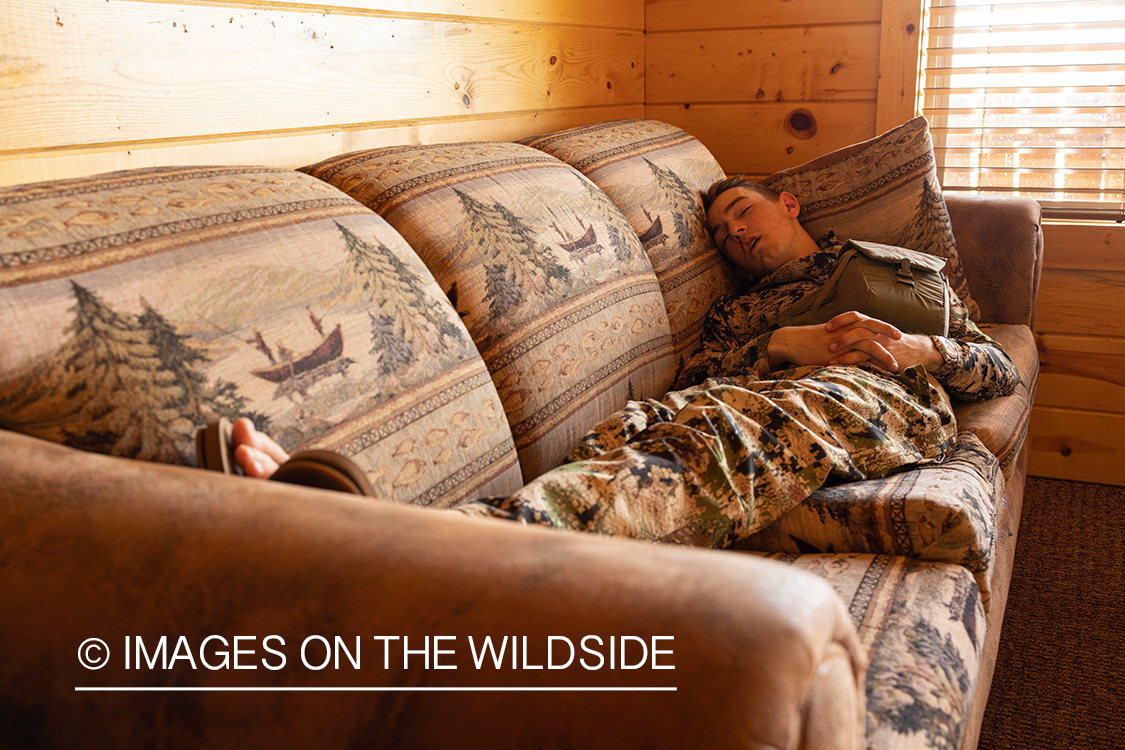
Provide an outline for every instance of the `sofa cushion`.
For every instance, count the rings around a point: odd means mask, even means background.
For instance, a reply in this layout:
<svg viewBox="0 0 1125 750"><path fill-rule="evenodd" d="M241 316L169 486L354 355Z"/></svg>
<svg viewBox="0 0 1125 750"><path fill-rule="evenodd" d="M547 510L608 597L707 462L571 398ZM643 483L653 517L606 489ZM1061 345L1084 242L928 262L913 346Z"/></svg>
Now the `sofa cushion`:
<svg viewBox="0 0 1125 750"><path fill-rule="evenodd" d="M986 609L993 563L997 499L1003 494L1004 480L997 460L972 433L963 432L945 462L900 472L881 479L841 484L822 488L767 527L738 544L741 549L795 553L830 552L893 554L929 561L961 564L975 575Z"/></svg>
<svg viewBox="0 0 1125 750"><path fill-rule="evenodd" d="M247 415L290 451L320 447L346 453L365 469L378 495L392 501L444 506L478 494L503 494L522 485L514 446L495 388L463 325L422 263L386 222L338 190L302 174L280 169L224 167L140 170L0 190L0 352L0 426L91 451L169 463L195 465L194 431L217 418Z"/></svg>
<svg viewBox="0 0 1125 750"><path fill-rule="evenodd" d="M1039 362L1034 333L1026 326L1020 325L981 324L981 330L1000 344L1019 370L1021 381L1013 394L979 402L966 402L954 401L954 411L959 429L972 431L992 453L998 457L1005 476L1009 476L1027 434L1034 397L1033 386L1037 381Z"/></svg>
<svg viewBox="0 0 1125 750"><path fill-rule="evenodd" d="M761 181L769 187L796 195L801 203L801 221L812 236L817 237L831 230L841 239L854 238L905 247L947 258L945 273L975 322L980 319L979 310L968 289L937 174L927 120L920 116L879 136L835 151L800 165L777 172Z"/></svg>
<svg viewBox="0 0 1125 750"><path fill-rule="evenodd" d="M878 555L796 555L770 554L773 558L820 576L835 588L848 608L859 634L861 650L869 662L866 680L866 747L884 750L954 750L960 748L978 678L985 633L985 615L972 576L961 566L920 562L901 557Z"/></svg>
<svg viewBox="0 0 1125 750"><path fill-rule="evenodd" d="M492 374L508 417L526 480L556 466L577 439L630 398L658 397L669 387L674 367L668 321L658 283L638 237L612 202L577 170L540 151L514 143L468 143L379 149L343 155L306 168L309 173L341 188L385 217L413 247L455 305Z"/></svg>
<svg viewBox="0 0 1125 750"><path fill-rule="evenodd" d="M737 284L729 262L716 250L706 230L700 193L725 175L721 167L702 143L682 129L654 120L623 120L589 125L530 138L521 141L570 163L593 181L620 208L643 243L658 278L665 302L677 357L690 355L701 338L703 321L713 301L736 291Z"/></svg>

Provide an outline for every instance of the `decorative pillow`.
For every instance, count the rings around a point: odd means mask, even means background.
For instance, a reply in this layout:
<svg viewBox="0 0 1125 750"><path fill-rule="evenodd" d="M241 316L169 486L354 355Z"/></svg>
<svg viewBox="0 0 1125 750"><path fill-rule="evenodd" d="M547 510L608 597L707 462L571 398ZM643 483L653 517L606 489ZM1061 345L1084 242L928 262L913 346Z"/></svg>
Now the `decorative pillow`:
<svg viewBox="0 0 1125 750"><path fill-rule="evenodd" d="M513 143L465 143L387 148L343 155L306 168L309 173L337 186L381 214L412 245L457 309L494 379L506 411L527 482L557 465L588 428L622 407L628 398L663 397L675 370L668 321L658 282L640 241L616 206L581 173L541 151Z"/></svg>
<svg viewBox="0 0 1125 750"><path fill-rule="evenodd" d="M801 222L814 238L832 229L840 239L859 239L910 248L946 258L945 273L975 322L980 320L980 312L968 289L936 170L927 120L920 116L874 138L833 152L803 164L777 172L760 181L773 189L793 193L801 202Z"/></svg>
<svg viewBox="0 0 1125 750"><path fill-rule="evenodd" d="M336 189L295 171L263 168L185 168L120 172L83 179L21 186L0 191L0 426L90 451L177 464L195 465L194 431L219 417L248 416L290 451L319 447L345 453L365 469L378 495L397 502L447 506L475 496L512 493L522 485L514 446L495 388L462 323L420 260L385 221Z"/></svg>
<svg viewBox="0 0 1125 750"><path fill-rule="evenodd" d="M735 291L737 286L730 264L715 248L705 227L700 193L725 176L721 167L704 145L684 130L655 120L634 119L595 124L526 139L521 142L559 158L583 172L619 207L641 240L661 285L677 358L692 354L701 337L704 318L714 301Z"/></svg>
<svg viewBox="0 0 1125 750"><path fill-rule="evenodd" d="M797 553L822 552L874 553L900 555L928 561L960 564L974 574L987 611L994 560L996 500L1003 495L1004 481L997 460L971 432L961 432L956 446L944 462L895 473L884 478L836 485L820 489L769 526L738 544L741 549Z"/></svg>

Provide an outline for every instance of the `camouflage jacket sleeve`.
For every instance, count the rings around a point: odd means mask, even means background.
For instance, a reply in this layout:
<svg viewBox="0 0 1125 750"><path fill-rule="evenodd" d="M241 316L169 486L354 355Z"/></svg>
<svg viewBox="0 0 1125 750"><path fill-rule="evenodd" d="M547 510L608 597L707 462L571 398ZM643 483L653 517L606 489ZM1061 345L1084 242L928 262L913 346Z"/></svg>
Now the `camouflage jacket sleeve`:
<svg viewBox="0 0 1125 750"><path fill-rule="evenodd" d="M756 292L724 298L713 305L706 318L700 345L680 369L673 387L680 389L698 384L709 377L753 376L766 379L770 373L766 351L776 324L777 312L819 290L838 262L840 246L833 246L804 258L791 261L769 277L775 282ZM934 375L952 397L967 401L978 401L1012 393L1020 381L1018 370L999 344L986 335L969 319L967 310L958 296L951 291L949 350L955 352Z"/></svg>
<svg viewBox="0 0 1125 750"><path fill-rule="evenodd" d="M677 376L674 388L681 389L700 383L708 377L737 376L768 377L770 372L766 352L772 332L777 329L763 312L776 306L772 303L763 305L768 294L730 297L715 304L706 318L701 343L695 352L684 364ZM999 344L982 332L970 319L963 303L954 294L951 306L949 340L957 356L949 360L934 374L952 397L967 401L979 401L1012 393L1021 380L1018 370Z"/></svg>
<svg viewBox="0 0 1125 750"><path fill-rule="evenodd" d="M1021 380L1018 370L999 344L982 332L969 318L965 307L957 296L951 291L952 298L949 338L957 355L956 361L947 361L933 375L943 385L950 396L965 401L980 401L1012 393Z"/></svg>

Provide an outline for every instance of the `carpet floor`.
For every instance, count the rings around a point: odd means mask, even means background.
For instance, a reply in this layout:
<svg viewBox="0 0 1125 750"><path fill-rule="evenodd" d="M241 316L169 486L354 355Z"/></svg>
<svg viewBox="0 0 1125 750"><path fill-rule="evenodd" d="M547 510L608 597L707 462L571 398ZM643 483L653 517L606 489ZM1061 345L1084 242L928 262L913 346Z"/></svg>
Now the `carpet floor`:
<svg viewBox="0 0 1125 750"><path fill-rule="evenodd" d="M994 677L980 735L979 750L1105 750L1125 747L1125 488L1028 477L1010 591Z"/></svg>

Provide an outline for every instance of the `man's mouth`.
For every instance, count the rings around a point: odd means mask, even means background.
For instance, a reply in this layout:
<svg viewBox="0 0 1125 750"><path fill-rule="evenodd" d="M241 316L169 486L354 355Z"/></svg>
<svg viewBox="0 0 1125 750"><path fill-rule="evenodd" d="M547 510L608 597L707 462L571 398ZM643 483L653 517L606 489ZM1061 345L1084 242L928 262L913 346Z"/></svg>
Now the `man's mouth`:
<svg viewBox="0 0 1125 750"><path fill-rule="evenodd" d="M759 241L761 237L756 237L758 238L753 238L750 242L746 247L745 251L747 255L751 254Z"/></svg>

